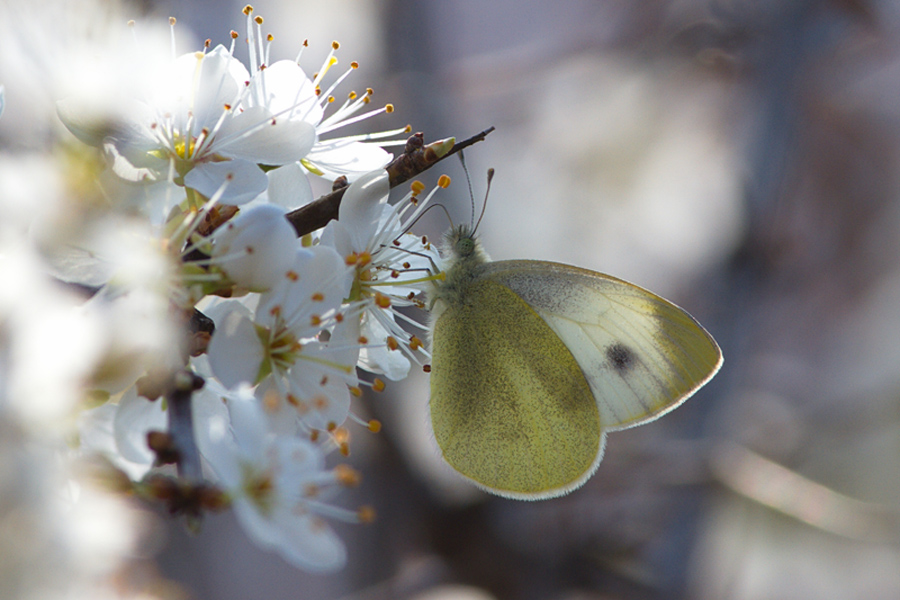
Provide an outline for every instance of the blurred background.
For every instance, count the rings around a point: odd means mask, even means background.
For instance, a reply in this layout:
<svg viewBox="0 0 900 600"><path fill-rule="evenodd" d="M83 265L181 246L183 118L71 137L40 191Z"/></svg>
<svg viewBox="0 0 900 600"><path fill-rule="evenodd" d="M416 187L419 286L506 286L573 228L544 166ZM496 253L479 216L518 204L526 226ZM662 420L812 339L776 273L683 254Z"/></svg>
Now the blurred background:
<svg viewBox="0 0 900 600"><path fill-rule="evenodd" d="M381 434L355 433L351 461L365 476L345 505L373 504L379 516L372 525L338 525L351 555L346 570L334 575L305 574L250 543L230 514L207 518L198 536L171 522L159 543L158 568L190 597L216 599L562 599L875 599L900 597L900 90L900 5L892 0L556 0L266 0L253 5L274 37L273 58L292 58L308 37L303 67L315 70L336 38L342 63L361 62L348 87L374 87L376 103L393 102L397 112L361 126L368 131L410 124L430 141L455 135L460 140L493 125L497 131L465 153L479 207L488 166L497 170L480 232L493 259L528 258L562 261L616 275L653 290L689 310L720 341L726 362L718 377L678 410L651 425L611 435L600 470L582 489L562 498L532 504L482 495L444 466L429 436L427 375L421 374L364 400L354 409L384 422ZM244 31L243 2L146 0L127 9L128 17L149 21L173 16L199 36L227 45L229 30ZM463 172L454 159L422 177L428 184L446 172L455 182L441 197L457 222L469 220L471 206ZM435 238L447 227L446 217L433 210L419 230Z"/></svg>

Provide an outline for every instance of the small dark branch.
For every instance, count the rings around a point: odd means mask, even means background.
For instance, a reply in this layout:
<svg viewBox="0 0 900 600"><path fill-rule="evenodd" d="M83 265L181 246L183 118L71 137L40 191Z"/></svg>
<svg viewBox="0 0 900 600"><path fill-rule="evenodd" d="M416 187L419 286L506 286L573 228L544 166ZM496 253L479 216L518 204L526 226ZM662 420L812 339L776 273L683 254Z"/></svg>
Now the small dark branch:
<svg viewBox="0 0 900 600"><path fill-rule="evenodd" d="M443 157L440 159L446 158L476 143L483 141L486 137L488 135L496 129L492 126L478 134L460 142L455 144L449 152Z"/></svg>
<svg viewBox="0 0 900 600"><path fill-rule="evenodd" d="M192 410L192 393L203 386L203 379L188 371L183 371L175 375L173 386L166 396L168 404L168 435L173 449L177 454L177 466L179 477L186 482L195 484L202 481L202 472L199 452L194 437Z"/></svg>
<svg viewBox="0 0 900 600"><path fill-rule="evenodd" d="M484 140L495 128L491 127L476 135L455 144L447 151L441 152L441 141L426 145L424 141L424 134L420 132L415 134L408 139L403 153L397 156L386 168L389 174L390 188L395 187L429 169L442 160L469 146ZM285 215L297 232L299 237L325 226L331 219L337 219L339 205L348 185L344 185L308 204Z"/></svg>

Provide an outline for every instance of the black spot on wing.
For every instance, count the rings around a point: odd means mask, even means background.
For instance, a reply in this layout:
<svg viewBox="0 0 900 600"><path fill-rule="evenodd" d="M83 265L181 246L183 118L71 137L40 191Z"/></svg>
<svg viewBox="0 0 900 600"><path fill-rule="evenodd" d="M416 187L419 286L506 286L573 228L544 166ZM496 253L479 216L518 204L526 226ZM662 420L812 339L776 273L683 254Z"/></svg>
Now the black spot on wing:
<svg viewBox="0 0 900 600"><path fill-rule="evenodd" d="M621 343L616 343L606 347L606 357L609 363L616 372L620 375L624 375L630 371L635 364L636 358L633 353L628 347Z"/></svg>

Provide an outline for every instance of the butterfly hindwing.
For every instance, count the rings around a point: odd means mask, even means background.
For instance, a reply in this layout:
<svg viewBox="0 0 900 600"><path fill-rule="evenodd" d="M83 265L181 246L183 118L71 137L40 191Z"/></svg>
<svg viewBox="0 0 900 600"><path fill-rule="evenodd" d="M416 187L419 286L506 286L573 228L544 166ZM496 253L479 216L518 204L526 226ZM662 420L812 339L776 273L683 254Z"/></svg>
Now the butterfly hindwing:
<svg viewBox="0 0 900 600"><path fill-rule="evenodd" d="M712 337L686 312L655 294L620 279L572 266L544 261L516 260L486 263L481 276L511 290L537 313L565 344L583 371L598 405L602 426L608 430L626 428L652 420L679 405L714 375L722 361L721 352Z"/></svg>

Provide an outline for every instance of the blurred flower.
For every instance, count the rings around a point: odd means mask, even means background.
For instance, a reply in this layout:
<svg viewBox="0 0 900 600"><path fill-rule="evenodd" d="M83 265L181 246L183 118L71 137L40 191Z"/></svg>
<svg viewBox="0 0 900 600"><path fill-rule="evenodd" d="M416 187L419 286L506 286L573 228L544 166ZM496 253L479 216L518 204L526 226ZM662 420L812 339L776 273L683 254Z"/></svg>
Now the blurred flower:
<svg viewBox="0 0 900 600"><path fill-rule="evenodd" d="M240 396L228 399L230 422L214 428L202 451L219 478L222 486L230 493L237 516L247 533L262 547L274 549L290 563L310 570L333 571L342 567L346 559L345 547L325 521L325 517L356 521L361 518L358 514L332 506L328 502L341 487L356 483L355 473L344 467L327 470L324 466L324 456L316 444L295 437L277 436L268 431L262 409L245 388Z"/></svg>

